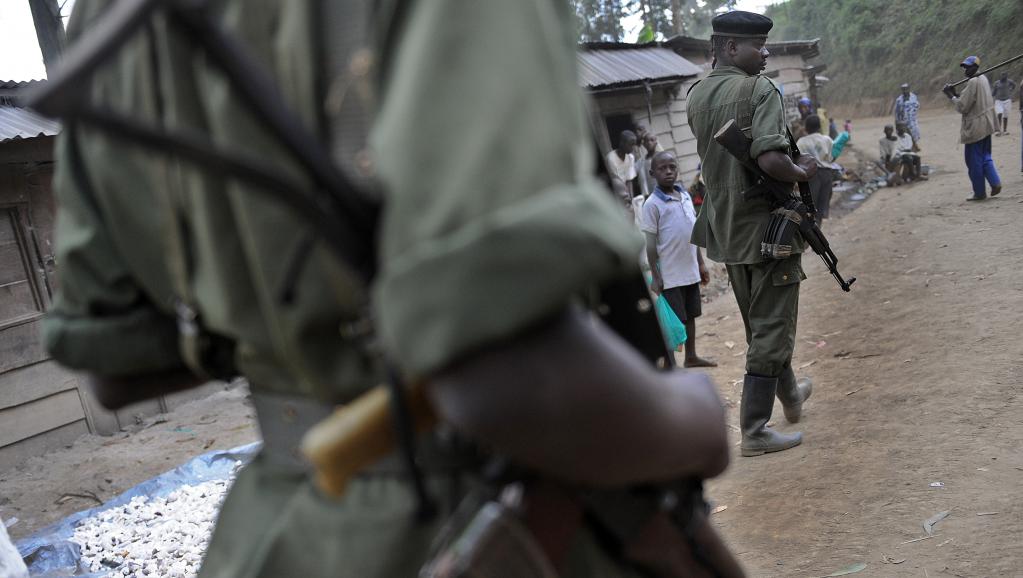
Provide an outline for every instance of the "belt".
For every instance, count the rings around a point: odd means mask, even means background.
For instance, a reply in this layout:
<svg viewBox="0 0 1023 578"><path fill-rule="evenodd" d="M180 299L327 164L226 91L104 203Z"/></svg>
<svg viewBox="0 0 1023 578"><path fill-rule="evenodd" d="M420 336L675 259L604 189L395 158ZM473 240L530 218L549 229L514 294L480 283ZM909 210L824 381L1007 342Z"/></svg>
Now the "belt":
<svg viewBox="0 0 1023 578"><path fill-rule="evenodd" d="M301 441L308 430L331 414L339 405L330 403L299 395L252 391L251 400L256 412L257 420L263 441L261 456L268 464L306 472L311 469L311 464L305 459L300 450ZM462 447L452 436L441 433L432 433L418 436L416 442L416 462L425 472L434 473L453 472L480 464L480 457L473 451ZM395 451L360 473L359 476L388 475L403 475L408 472L400 452Z"/></svg>

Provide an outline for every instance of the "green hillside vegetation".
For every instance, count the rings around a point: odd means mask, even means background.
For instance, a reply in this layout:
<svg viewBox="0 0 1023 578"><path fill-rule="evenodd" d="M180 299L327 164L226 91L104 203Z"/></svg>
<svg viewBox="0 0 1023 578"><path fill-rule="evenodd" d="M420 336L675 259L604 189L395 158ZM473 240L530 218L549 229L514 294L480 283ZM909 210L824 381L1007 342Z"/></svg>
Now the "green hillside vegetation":
<svg viewBox="0 0 1023 578"><path fill-rule="evenodd" d="M776 23L772 38L785 40L821 37L821 60L829 66L824 74L831 79L820 98L831 105L863 113L880 114L896 95L901 82L909 82L922 100L931 101L941 98L940 90L944 83L963 78L958 63L969 54L979 55L983 69L1023 52L1023 0L789 0L769 8L767 13ZM989 75L992 81L1005 69L1018 84L1023 74L1023 60Z"/></svg>

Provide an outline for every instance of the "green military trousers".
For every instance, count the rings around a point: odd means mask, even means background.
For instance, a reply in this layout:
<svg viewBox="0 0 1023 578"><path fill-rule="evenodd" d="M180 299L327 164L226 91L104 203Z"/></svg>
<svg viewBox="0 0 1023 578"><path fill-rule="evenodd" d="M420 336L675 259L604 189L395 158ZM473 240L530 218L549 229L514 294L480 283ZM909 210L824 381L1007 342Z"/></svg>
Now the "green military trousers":
<svg viewBox="0 0 1023 578"><path fill-rule="evenodd" d="M800 264L801 254L796 254L786 259L765 261L753 264L731 264L726 266L735 297L745 325L747 346L746 373L759 376L776 377L790 364L795 344L799 292L800 284L805 277Z"/></svg>

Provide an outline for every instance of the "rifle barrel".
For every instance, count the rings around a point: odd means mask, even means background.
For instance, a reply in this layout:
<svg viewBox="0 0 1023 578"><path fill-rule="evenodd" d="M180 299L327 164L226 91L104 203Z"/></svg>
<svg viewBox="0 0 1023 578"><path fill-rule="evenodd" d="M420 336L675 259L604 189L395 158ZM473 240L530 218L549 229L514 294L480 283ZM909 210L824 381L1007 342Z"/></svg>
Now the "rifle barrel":
<svg viewBox="0 0 1023 578"><path fill-rule="evenodd" d="M995 65L988 68L978 73L976 76L982 75L987 73L1018 60L1023 59L1023 53L1014 57ZM969 78L967 78L950 85L951 87L955 87L960 85L966 82L968 82Z"/></svg>

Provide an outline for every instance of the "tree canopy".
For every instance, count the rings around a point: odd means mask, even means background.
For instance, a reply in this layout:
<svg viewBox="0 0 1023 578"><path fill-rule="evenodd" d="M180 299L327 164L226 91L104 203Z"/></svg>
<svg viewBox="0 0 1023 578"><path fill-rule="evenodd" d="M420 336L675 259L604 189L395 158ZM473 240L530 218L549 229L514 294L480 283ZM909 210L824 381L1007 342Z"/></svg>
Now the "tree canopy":
<svg viewBox="0 0 1023 578"><path fill-rule="evenodd" d="M570 0L576 19L578 37L580 41L646 41L669 38L676 35L707 37L710 32L710 21L714 14L721 10L734 8L735 0ZM639 30L625 30L629 21L642 23Z"/></svg>

